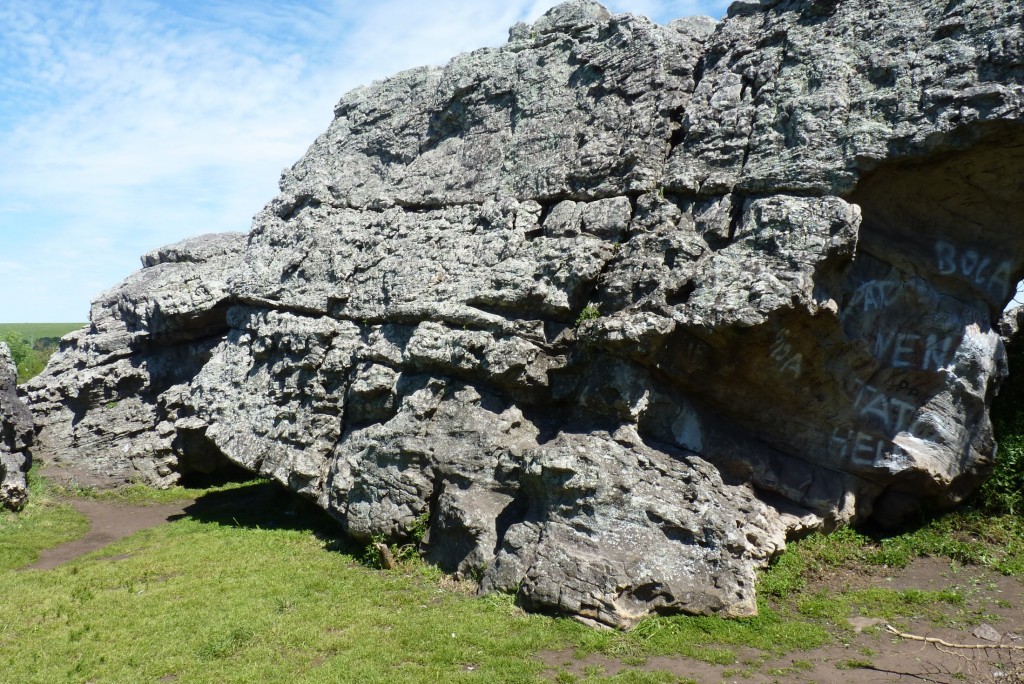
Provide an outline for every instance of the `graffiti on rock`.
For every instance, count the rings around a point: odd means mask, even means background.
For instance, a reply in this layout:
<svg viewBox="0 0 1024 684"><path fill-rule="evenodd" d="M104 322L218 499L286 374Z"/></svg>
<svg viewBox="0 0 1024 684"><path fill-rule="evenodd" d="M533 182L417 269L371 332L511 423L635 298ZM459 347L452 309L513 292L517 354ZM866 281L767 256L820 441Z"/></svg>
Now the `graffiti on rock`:
<svg viewBox="0 0 1024 684"><path fill-rule="evenodd" d="M935 247L938 272L942 275L961 277L995 297L1000 298L1006 297L1013 287L1013 262L1008 260L997 262L973 249L958 249L956 245L945 241L937 241Z"/></svg>

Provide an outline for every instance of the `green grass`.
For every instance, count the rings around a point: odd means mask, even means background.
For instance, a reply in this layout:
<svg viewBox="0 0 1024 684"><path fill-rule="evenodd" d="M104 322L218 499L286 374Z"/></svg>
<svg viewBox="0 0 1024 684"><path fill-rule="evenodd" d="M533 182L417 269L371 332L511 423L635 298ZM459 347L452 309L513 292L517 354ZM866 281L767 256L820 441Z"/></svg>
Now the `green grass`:
<svg viewBox="0 0 1024 684"><path fill-rule="evenodd" d="M856 615L894 620L900 618L924 616L930 617L935 613L931 609L940 604L962 606L965 601L964 596L954 589L935 591L926 591L914 589L896 590L880 587L840 592L821 591L811 596L804 596L796 599L799 613L809 618L824 619L833 625L842 627L846 618Z"/></svg>
<svg viewBox="0 0 1024 684"><path fill-rule="evenodd" d="M0 514L0 585L4 614L18 618L0 621L0 680L24 682L120 682L125 681L260 682L680 682L678 676L640 668L653 656L680 655L754 674L770 659L844 640L851 631L845 619L857 615L888 619L939 616L965 604L960 590L927 591L878 588L819 591L807 587L838 568L899 567L918 555L940 555L1020 575L1024 524L1019 518L989 516L968 509L931 521L916 531L881 539L850 530L798 540L760 579L760 616L740 621L706 617L652 617L630 632L596 631L566 619L524 614L507 595L478 598L416 558L407 558L396 571L376 571L360 560L366 553L341 537L337 526L312 505L267 482L228 483L204 489L130 487L114 492L59 489L30 472L31 502L22 514ZM60 500L66 496L138 504L198 499L185 519L145 531L54 570L18 572L16 568L34 561L39 550L85 534L86 520ZM561 668L545 672L535 654L548 650L615 657L628 667L613 677L592 668L578 675ZM804 659L771 675L794 676ZM869 660L840 662L839 667L867 667Z"/></svg>
<svg viewBox="0 0 1024 684"><path fill-rule="evenodd" d="M861 565L901 568L917 557L944 557L960 563L989 568L1009 576L1024 577L1024 518L1014 515L990 515L976 509L965 508L931 520L914 530L886 537L872 537L847 527L829 535L815 534L790 544L788 549L761 578L760 589L763 593L781 598L802 590L810 577L818 576L836 567Z"/></svg>
<svg viewBox="0 0 1024 684"><path fill-rule="evenodd" d="M87 323L0 323L0 334L8 332L16 332L30 342L38 338L53 337L59 338L69 333L84 327Z"/></svg>
<svg viewBox="0 0 1024 684"><path fill-rule="evenodd" d="M33 468L28 475L29 501L20 514L0 509L0 573L36 562L41 551L78 538L86 534L89 528L88 520L70 506L54 500L49 484L38 476L37 469Z"/></svg>
<svg viewBox="0 0 1024 684"><path fill-rule="evenodd" d="M0 624L0 670L9 681L30 682L79 681L153 681L171 675L188 682L296 681L532 681L540 666L519 656L542 646L558 646L585 629L571 622L524 615L504 601L481 601L439 588L437 574L420 564L408 564L402 572L383 573L361 566L352 555L331 550L338 541L314 512L263 482L209 494L205 510L196 516L144 532L54 571L6 572L0 575L0 595L5 596L5 610L20 617ZM253 496L269 505L253 507Z"/></svg>
<svg viewBox="0 0 1024 684"><path fill-rule="evenodd" d="M713 663L736 663L735 646L754 647L775 654L818 645L830 638L823 629L799 620L785 620L765 605L760 617L747 620L673 617L648 619L631 633L593 630L570 620L525 614L506 596L475 598L433 568L409 559L396 571L375 571L359 561L362 551L339 537L337 526L311 505L267 482L236 483L205 490L172 489L162 492L138 486L116 493L60 490L32 475L33 500L22 514L0 517L0 589L5 613L19 618L0 622L0 670L8 682L89 682L154 681L173 676L177 682L544 682L543 664L531 656L543 650L569 649L579 654L603 653L637 665L654 655L684 654ZM145 531L54 570L18 572L12 569L32 561L39 549L85 533L84 519L57 499L69 495L131 503L164 502L200 496L187 518ZM628 669L612 678L587 672L587 682L678 682L678 678L663 672ZM575 682L569 672L548 673Z"/></svg>
<svg viewBox="0 0 1024 684"><path fill-rule="evenodd" d="M40 551L83 536L88 530L88 520L69 506L55 503L51 501L39 502L31 499L20 514L0 510L0 572L8 570L36 562Z"/></svg>
<svg viewBox="0 0 1024 684"><path fill-rule="evenodd" d="M810 594L805 585L819 573L898 560L939 548L997 568L1024 530L1012 526L994 537L997 523L985 527L985 516L960 513L935 521L916 532L880 541L848 529L832 536L813 535L795 543L761 579L760 616L740 621L705 617L654 617L643 621L630 633L592 630L570 620L524 614L507 595L475 598L431 567L411 558L396 571L376 571L359 560L364 551L341 538L336 525L310 504L266 482L231 483L203 490L175 488L162 491L136 485L114 493L58 489L31 474L32 499L24 513L0 515L0 589L5 613L19 618L0 622L0 670L10 682L106 682L171 680L179 682L460 682L536 682L544 680L602 682L680 682L669 673L635 669L656 655L681 655L711 663L745 668L750 648L762 654L761 661L842 640L846 618L857 614L888 619L924 615L943 606L960 606L964 599L957 591L868 589ZM135 504L198 498L188 517L135 535L52 571L14 571L35 559L39 550L85 533L85 520L59 500L66 495ZM580 676L562 669L545 673L537 652L566 649L581 657L595 652L620 659L628 668L613 677L591 670Z"/></svg>
<svg viewBox="0 0 1024 684"><path fill-rule="evenodd" d="M844 640L842 633L852 629L847 619L858 616L883 619L897 624L902 619L923 619L937 625L961 626L992 618L984 608L968 608L964 590L956 587L934 590L907 589L897 590L882 586L847 588L829 580L841 571L850 576L872 574L879 576L901 569L917 557L945 557L953 565L974 565L1024 579L1024 519L1009 515L991 516L975 509L965 508L930 520L917 529L888 537L874 537L846 528L828 535L814 534L790 544L787 550L761 575L758 587L762 600L770 600L786 620L797 616L827 629L839 640Z"/></svg>
<svg viewBox="0 0 1024 684"><path fill-rule="evenodd" d="M53 497L88 499L89 500L138 505L176 503L214 494L247 488L263 480L252 480L245 482L229 482L205 488L172 487L165 489L158 489L141 484L133 484L110 490L100 490L82 487L69 487L46 483L45 489Z"/></svg>
<svg viewBox="0 0 1024 684"><path fill-rule="evenodd" d="M830 642L830 636L822 626L800 621L784 619L763 600L759 605L759 615L753 618L738 620L729 620L713 617L654 617L641 622L629 635L629 639L623 639L610 650L627 650L632 655L650 656L679 654L703 661L726 665L736 663L736 654L730 647L742 647L755 648L768 654L778 656L795 651L812 649Z"/></svg>

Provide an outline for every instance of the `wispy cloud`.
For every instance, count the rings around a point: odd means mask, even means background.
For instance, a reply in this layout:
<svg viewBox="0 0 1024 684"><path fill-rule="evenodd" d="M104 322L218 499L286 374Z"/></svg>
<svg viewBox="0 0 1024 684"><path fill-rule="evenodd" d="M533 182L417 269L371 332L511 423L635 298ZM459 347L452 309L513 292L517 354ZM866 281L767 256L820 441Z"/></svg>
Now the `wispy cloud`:
<svg viewBox="0 0 1024 684"><path fill-rule="evenodd" d="M248 229L251 216L275 194L279 170L295 161L329 122L334 104L350 88L420 64L442 64L458 52L504 42L510 24L540 17L556 0L522 0L477 2L390 0L380 2L272 0L239 1L211 0L202 3L35 0L31 2L0 2L0 187L0 321L85 320L89 299L138 267L138 255L162 244L205 232ZM618 0L607 4L615 11L639 11L661 21L693 13L722 14L726 2Z"/></svg>

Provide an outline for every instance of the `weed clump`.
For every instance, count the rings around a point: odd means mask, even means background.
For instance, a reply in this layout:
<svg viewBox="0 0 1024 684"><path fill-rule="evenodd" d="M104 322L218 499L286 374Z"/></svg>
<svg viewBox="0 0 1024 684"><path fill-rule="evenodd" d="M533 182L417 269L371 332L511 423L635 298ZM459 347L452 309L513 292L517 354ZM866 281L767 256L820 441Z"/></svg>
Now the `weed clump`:
<svg viewBox="0 0 1024 684"><path fill-rule="evenodd" d="M577 328L586 321L599 319L601 315L600 311L596 305L589 304L584 307L578 315L575 324Z"/></svg>
<svg viewBox="0 0 1024 684"><path fill-rule="evenodd" d="M23 383L42 372L52 352L34 348L20 333L11 330L0 333L0 341L6 342L10 350L18 372L18 384Z"/></svg>
<svg viewBox="0 0 1024 684"><path fill-rule="evenodd" d="M1018 338L1007 348L1008 362L1011 373L1001 387L992 407L991 416L998 444L998 449L992 474L972 500L973 506L988 514L1024 516L1024 340Z"/></svg>
<svg viewBox="0 0 1024 684"><path fill-rule="evenodd" d="M425 512L412 521L406 532L408 541L403 544L387 544L386 539L382 534L373 535L370 542L366 545L360 557L360 562L369 567L379 569L393 569L397 564L408 563L419 558L419 549L429 527L429 513Z"/></svg>

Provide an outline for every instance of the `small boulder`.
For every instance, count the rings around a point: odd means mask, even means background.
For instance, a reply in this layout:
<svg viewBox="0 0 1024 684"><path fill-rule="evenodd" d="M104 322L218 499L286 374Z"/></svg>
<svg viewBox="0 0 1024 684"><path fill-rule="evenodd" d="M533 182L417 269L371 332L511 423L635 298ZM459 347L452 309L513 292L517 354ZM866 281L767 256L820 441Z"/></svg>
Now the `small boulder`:
<svg viewBox="0 0 1024 684"><path fill-rule="evenodd" d="M33 432L33 423L31 414L17 395L17 370L9 348L5 343L0 342L0 508L19 510L27 503L28 493L26 475L31 463L28 450L32 442Z"/></svg>

